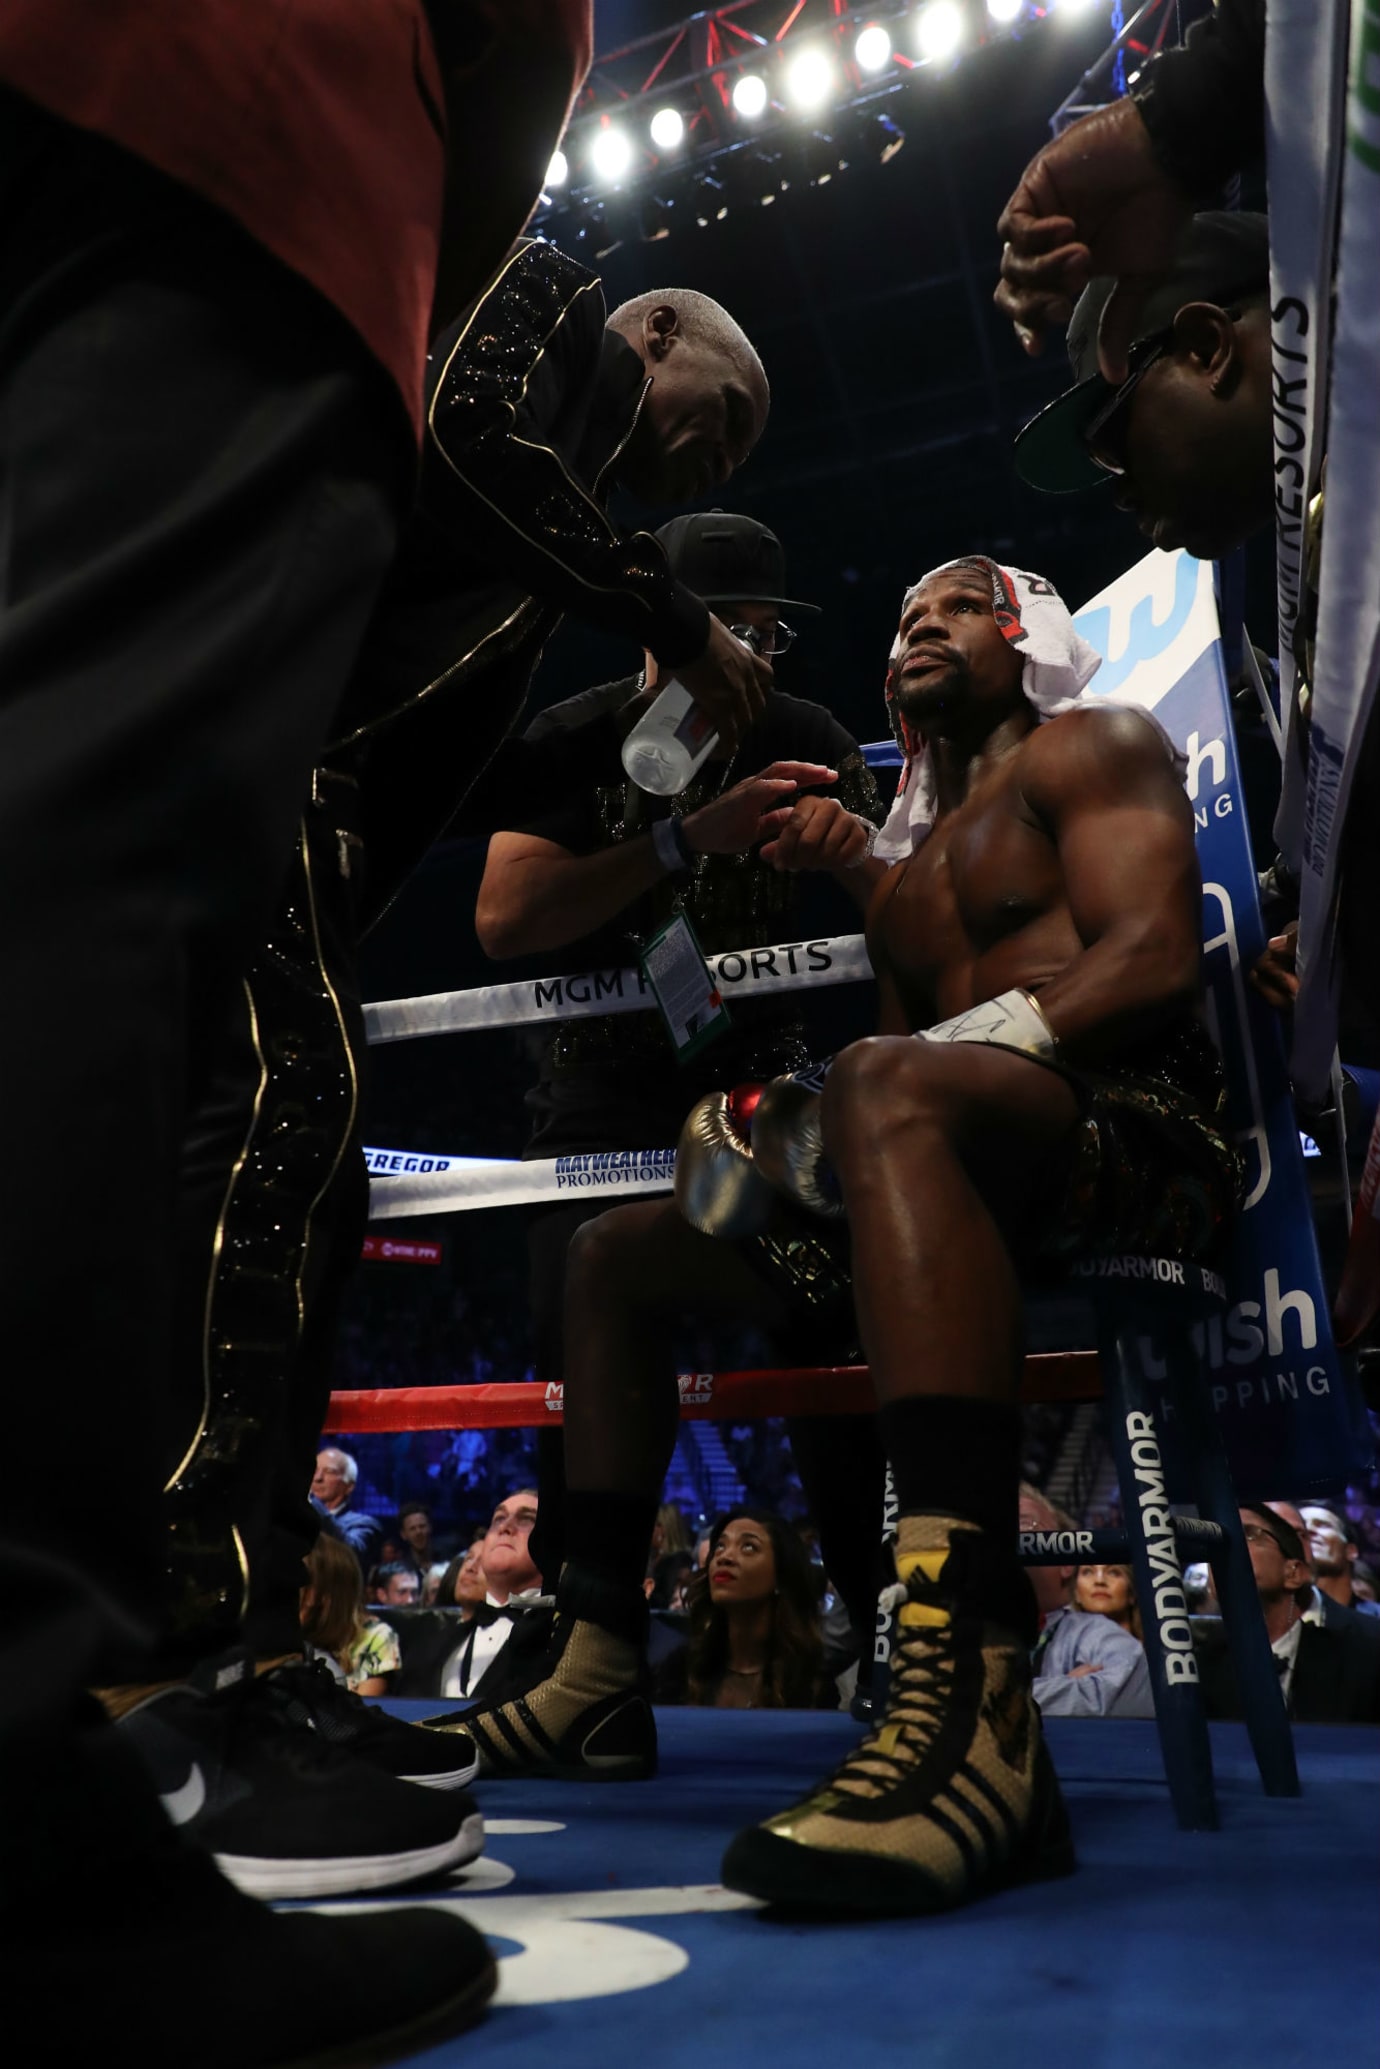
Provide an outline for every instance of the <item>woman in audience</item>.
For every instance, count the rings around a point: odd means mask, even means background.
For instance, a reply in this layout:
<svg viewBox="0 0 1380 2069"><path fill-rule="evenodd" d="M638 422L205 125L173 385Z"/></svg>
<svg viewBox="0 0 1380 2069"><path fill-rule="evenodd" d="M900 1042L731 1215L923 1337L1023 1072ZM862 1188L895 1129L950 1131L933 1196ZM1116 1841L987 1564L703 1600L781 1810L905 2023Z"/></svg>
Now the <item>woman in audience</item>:
<svg viewBox="0 0 1380 2069"><path fill-rule="evenodd" d="M309 1578L300 1595L299 1615L309 1654L322 1657L353 1692L365 1696L386 1695L401 1658L398 1637L388 1624L365 1615L362 1573L352 1549L335 1535L322 1532L305 1562Z"/></svg>
<svg viewBox="0 0 1380 2069"><path fill-rule="evenodd" d="M457 1553L446 1568L439 1582L434 1598L436 1606L442 1608L459 1607L464 1613L465 1620L472 1618L476 1608L486 1602L487 1586L482 1565L484 1535L481 1531L464 1551Z"/></svg>
<svg viewBox="0 0 1380 2069"><path fill-rule="evenodd" d="M818 1585L808 1557L793 1529L770 1511L739 1506L715 1521L706 1568L693 1577L688 1593L690 1636L687 1648L668 1662L657 1699L722 1708L811 1708L836 1703L836 1692L824 1677L818 1621Z"/></svg>
<svg viewBox="0 0 1380 2069"><path fill-rule="evenodd" d="M1143 1642L1143 1632L1134 1590L1132 1567L1122 1564L1085 1564L1078 1567L1072 1585L1072 1603L1075 1608L1109 1618L1139 1642Z"/></svg>

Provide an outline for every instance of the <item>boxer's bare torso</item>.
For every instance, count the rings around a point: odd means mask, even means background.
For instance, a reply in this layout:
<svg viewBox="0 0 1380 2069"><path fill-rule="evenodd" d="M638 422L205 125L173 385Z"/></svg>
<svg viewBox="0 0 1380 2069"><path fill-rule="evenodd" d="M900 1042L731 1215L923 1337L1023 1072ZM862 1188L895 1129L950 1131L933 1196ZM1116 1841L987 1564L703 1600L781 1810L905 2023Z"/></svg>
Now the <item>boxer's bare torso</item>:
<svg viewBox="0 0 1380 2069"><path fill-rule="evenodd" d="M867 920L867 942L881 988L881 1033L910 1033L1018 986L1038 994L1083 956L1090 944L1086 917L1101 875L1124 871L1127 823L1114 813L1070 843L1069 825L1102 788L1126 794L1128 776L1141 773L1162 811L1164 790L1175 787L1163 748L1146 722L1132 713L1110 710L1073 713L1033 728L997 757L976 769L964 799L941 815L916 854L887 873L874 892Z"/></svg>

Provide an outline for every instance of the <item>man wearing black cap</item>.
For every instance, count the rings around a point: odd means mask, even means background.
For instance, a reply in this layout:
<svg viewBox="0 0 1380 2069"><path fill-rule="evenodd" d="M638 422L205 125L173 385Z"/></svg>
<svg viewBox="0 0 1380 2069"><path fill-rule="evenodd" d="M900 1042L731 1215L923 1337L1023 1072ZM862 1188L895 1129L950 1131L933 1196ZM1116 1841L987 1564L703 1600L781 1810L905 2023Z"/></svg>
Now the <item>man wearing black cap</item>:
<svg viewBox="0 0 1380 2069"><path fill-rule="evenodd" d="M543 712L526 733L529 744L560 743L581 775L560 807L492 840L475 916L479 940L492 957L549 956L551 968L618 969L636 964L639 943L678 910L684 910L706 955L788 941L799 931L799 882L760 862L755 849L785 818L801 787L831 795L875 825L885 815L857 743L824 707L771 688L764 711L731 757L712 757L677 798L648 797L626 778L620 759L621 742L658 693L660 671L649 652L642 673L582 693ZM535 1122L527 1157L674 1146L688 1110L707 1092L797 1068L810 1053L800 1018L790 1005L734 1002L729 1030L682 1065L657 1013L628 1013L567 1021L548 1038L529 1103ZM657 533L675 577L701 597L722 622L753 636L763 657L774 663L794 644L796 623L817 616L819 607L788 597L784 553L775 534L750 518L717 510L678 517ZM530 1226L531 1298L538 1378L561 1376L561 1321L567 1247L577 1227L607 1204L597 1201L540 1211ZM563 1531L561 1433L543 1431L539 1535L542 1572L560 1573ZM871 1578L853 1583L846 1557L833 1577L847 1600L865 1598ZM793 1432L799 1462L810 1480L815 1427ZM839 1495L837 1475L817 1495L826 1510ZM869 1532L859 1550L872 1558Z"/></svg>

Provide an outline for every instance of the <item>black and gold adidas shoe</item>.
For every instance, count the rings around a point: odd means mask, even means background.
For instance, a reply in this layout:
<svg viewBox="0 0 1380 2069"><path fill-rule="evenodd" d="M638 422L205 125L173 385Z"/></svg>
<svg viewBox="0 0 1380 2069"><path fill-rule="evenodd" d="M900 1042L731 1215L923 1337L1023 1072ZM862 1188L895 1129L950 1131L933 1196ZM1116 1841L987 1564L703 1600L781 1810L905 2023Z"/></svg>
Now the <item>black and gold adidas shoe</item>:
<svg viewBox="0 0 1380 2069"><path fill-rule="evenodd" d="M723 1883L775 1907L825 1914L919 1914L951 1908L1014 1881L1068 1873L1075 1863L1068 1821L1033 1699L1023 1604L1029 1593L1019 1569L1004 1574L984 1533L952 1518L907 1515L901 1518L896 1567L906 1589L891 1658L890 1694L882 1720L821 1786L793 1808L736 1837L723 1860ZM1010 1607L1000 1623L987 1620L1004 1598Z"/></svg>
<svg viewBox="0 0 1380 2069"><path fill-rule="evenodd" d="M554 1664L549 1675L524 1693L495 1704L425 1720L432 1728L465 1735L473 1744L483 1778L524 1777L597 1781L649 1779L657 1770L657 1739L645 1662L647 1610L640 1591L633 1597L567 1565L557 1591L557 1630L552 1639Z"/></svg>

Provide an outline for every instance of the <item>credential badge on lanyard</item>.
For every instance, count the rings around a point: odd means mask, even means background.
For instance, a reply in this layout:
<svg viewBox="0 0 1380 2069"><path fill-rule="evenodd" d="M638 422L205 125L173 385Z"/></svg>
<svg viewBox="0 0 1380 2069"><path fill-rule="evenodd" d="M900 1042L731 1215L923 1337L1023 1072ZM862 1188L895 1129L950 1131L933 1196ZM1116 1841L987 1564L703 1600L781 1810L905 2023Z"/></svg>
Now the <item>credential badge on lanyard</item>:
<svg viewBox="0 0 1380 2069"><path fill-rule="evenodd" d="M731 1019L687 915L679 910L640 948L639 965L655 996L678 1060L684 1062L727 1029Z"/></svg>

